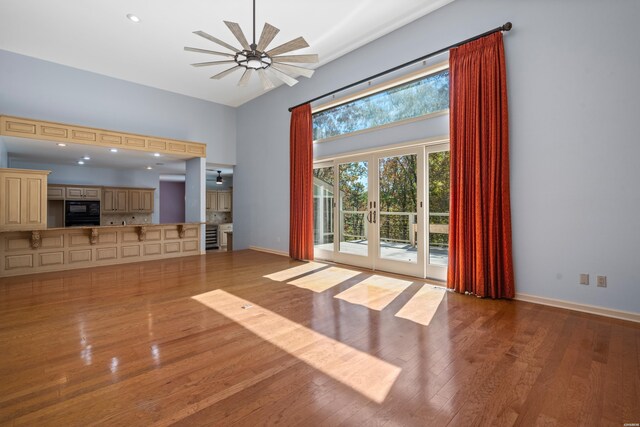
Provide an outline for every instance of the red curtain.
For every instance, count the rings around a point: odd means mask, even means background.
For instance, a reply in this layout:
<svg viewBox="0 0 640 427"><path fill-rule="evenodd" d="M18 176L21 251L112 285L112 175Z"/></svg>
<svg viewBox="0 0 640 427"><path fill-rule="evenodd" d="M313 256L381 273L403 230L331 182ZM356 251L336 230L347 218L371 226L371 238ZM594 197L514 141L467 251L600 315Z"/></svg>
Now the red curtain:
<svg viewBox="0 0 640 427"><path fill-rule="evenodd" d="M502 34L498 32L450 51L450 120L451 186L448 287L460 292L468 292L481 297L502 298L513 298L515 293L511 243L511 228L508 145L509 141L505 60Z"/></svg>
<svg viewBox="0 0 640 427"><path fill-rule="evenodd" d="M296 108L292 111L290 127L290 232L289 251L291 258L303 260L313 260L313 153L312 120L311 108L309 103Z"/></svg>

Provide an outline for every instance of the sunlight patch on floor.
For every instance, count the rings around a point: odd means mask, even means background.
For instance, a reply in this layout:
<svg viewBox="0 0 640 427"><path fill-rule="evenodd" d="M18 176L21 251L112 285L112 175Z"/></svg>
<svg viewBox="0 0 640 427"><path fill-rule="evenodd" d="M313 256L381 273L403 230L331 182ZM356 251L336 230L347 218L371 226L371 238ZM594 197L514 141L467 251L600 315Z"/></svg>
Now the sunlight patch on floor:
<svg viewBox="0 0 640 427"><path fill-rule="evenodd" d="M439 306L443 300L446 290L426 284L398 311L395 316L402 318L427 326L429 325Z"/></svg>
<svg viewBox="0 0 640 427"><path fill-rule="evenodd" d="M288 284L313 291L317 293L323 292L339 284L360 274L360 272L337 267L331 267L300 278L290 282Z"/></svg>
<svg viewBox="0 0 640 427"><path fill-rule="evenodd" d="M278 347L307 364L378 403L382 404L401 371L401 368L330 338L259 306L219 289L192 297L192 298L242 326L259 337ZM241 308L247 304L253 304L252 308L246 309Z"/></svg>
<svg viewBox="0 0 640 427"><path fill-rule="evenodd" d="M383 309L412 284L412 282L383 276L372 275L361 282L342 292L334 297L355 304L362 305L370 309L379 311Z"/></svg>
<svg viewBox="0 0 640 427"><path fill-rule="evenodd" d="M320 263L314 262L310 262L280 271L268 275L262 276L275 281L279 281L283 282L289 280L293 278L319 269L327 266L327 264Z"/></svg>

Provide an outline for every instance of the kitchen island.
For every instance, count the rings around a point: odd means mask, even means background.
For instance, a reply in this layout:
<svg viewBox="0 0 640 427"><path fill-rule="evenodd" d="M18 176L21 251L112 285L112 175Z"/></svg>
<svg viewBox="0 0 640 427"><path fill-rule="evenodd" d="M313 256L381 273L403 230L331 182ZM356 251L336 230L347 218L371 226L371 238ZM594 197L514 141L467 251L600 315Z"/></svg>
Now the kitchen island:
<svg viewBox="0 0 640 427"><path fill-rule="evenodd" d="M110 265L200 254L201 223L116 225L55 228L27 231L0 232L0 248L2 255L0 266L0 277L5 277L36 273L66 270L105 265Z"/></svg>

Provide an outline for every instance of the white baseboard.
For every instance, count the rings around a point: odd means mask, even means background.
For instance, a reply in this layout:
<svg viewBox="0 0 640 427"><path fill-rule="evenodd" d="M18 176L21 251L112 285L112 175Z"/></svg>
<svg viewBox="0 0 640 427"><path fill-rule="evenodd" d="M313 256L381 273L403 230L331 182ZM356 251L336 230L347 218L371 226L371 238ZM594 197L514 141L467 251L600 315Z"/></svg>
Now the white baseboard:
<svg viewBox="0 0 640 427"><path fill-rule="evenodd" d="M514 299L517 300L539 304L561 308L588 313L593 314L640 323L640 313L637 313L612 309L602 307L576 303L563 300L541 297L517 292Z"/></svg>
<svg viewBox="0 0 640 427"><path fill-rule="evenodd" d="M265 248L254 246L249 246L249 249L252 250L273 254L281 256L289 257L289 256L288 252Z"/></svg>

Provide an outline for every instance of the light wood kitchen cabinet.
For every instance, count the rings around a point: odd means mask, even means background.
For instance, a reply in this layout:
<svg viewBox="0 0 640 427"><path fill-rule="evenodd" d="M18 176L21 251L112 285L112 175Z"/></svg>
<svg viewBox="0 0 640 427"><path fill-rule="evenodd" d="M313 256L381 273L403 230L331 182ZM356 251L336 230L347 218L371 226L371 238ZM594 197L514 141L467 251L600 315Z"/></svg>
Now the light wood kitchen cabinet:
<svg viewBox="0 0 640 427"><path fill-rule="evenodd" d="M0 169L0 208L0 231L21 230L32 230L45 229L47 225L47 178L49 171L14 169Z"/></svg>
<svg viewBox="0 0 640 427"><path fill-rule="evenodd" d="M102 198L101 209L103 213L123 213L128 212L128 206L129 190L121 188L103 188Z"/></svg>
<svg viewBox="0 0 640 427"><path fill-rule="evenodd" d="M232 232L233 230L233 225L231 224L220 224L218 227L218 231L219 245L222 246L226 247L228 243L227 238L227 232Z"/></svg>
<svg viewBox="0 0 640 427"><path fill-rule="evenodd" d="M129 194L129 211L133 212L146 213L152 213L154 209L154 190L132 189L128 190Z"/></svg>
<svg viewBox="0 0 640 427"><path fill-rule="evenodd" d="M217 192L217 211L222 212L230 212L231 210L231 192L227 191L221 191Z"/></svg>
<svg viewBox="0 0 640 427"><path fill-rule="evenodd" d="M67 189L63 186L53 186L49 185L47 188L47 199L50 200L64 200L65 198L65 189Z"/></svg>
<svg viewBox="0 0 640 427"><path fill-rule="evenodd" d="M231 212L231 191L206 191L206 210L209 212Z"/></svg>
<svg viewBox="0 0 640 427"><path fill-rule="evenodd" d="M206 211L210 212L214 212L218 210L217 206L218 206L217 192L215 191L207 191L206 194Z"/></svg>
<svg viewBox="0 0 640 427"><path fill-rule="evenodd" d="M100 194L101 193L100 188L94 187L66 187L65 198L68 200L101 200Z"/></svg>

